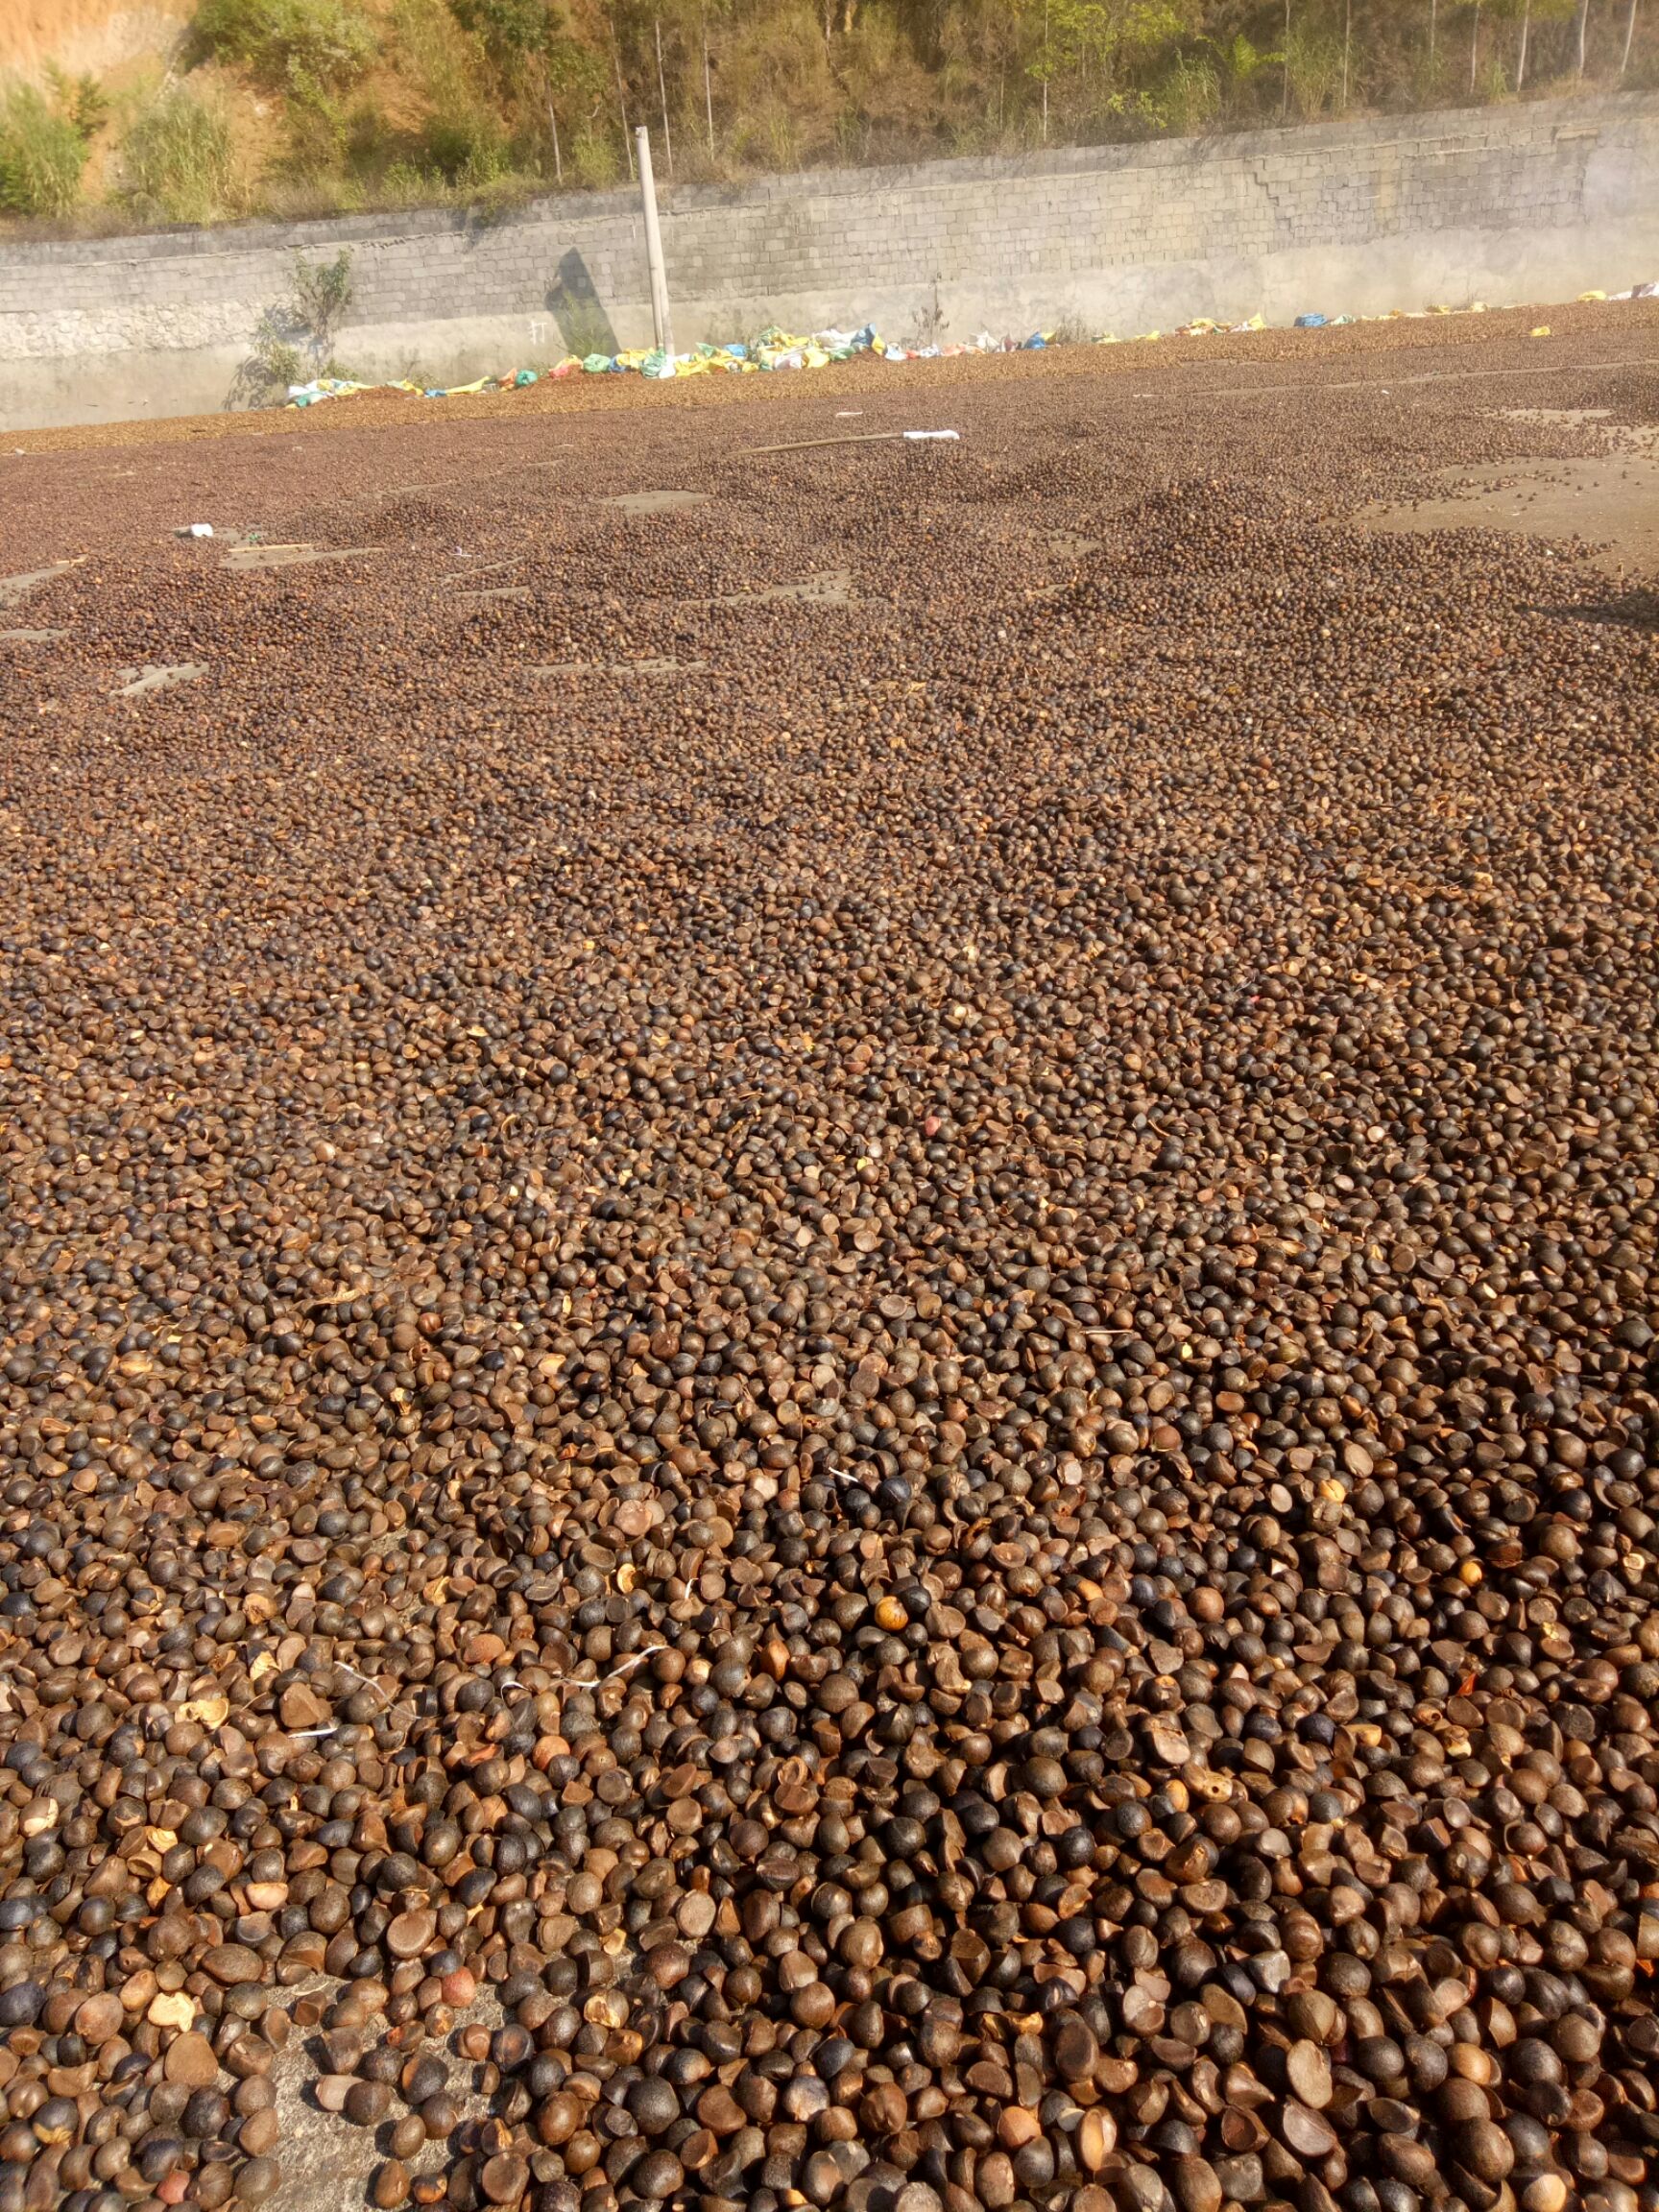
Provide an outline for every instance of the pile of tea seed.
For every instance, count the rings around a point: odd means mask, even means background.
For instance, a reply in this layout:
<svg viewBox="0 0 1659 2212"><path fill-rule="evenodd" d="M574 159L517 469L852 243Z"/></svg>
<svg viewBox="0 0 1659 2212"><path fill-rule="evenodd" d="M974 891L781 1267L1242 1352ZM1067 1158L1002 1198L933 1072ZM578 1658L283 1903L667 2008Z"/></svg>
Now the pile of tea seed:
<svg viewBox="0 0 1659 2212"><path fill-rule="evenodd" d="M296 2205L297 2133L339 2147L342 2201L584 2212L1659 2212L1659 1409L1655 1012L1658 662L1650 595L1525 540L1370 538L1342 514L1539 444L1475 393L1214 401L1173 370L1136 411L1059 375L952 393L960 446L747 455L748 413L561 422L557 467L534 423L337 432L301 495L282 438L30 458L31 527L92 557L30 588L0 687L0 2212ZM160 529L203 511L352 558L246 573ZM1583 372L1561 403L1654 410L1654 379ZM768 440L846 434L809 397L762 409ZM677 485L709 499L634 520L597 495ZM144 666L197 673L122 697Z"/></svg>

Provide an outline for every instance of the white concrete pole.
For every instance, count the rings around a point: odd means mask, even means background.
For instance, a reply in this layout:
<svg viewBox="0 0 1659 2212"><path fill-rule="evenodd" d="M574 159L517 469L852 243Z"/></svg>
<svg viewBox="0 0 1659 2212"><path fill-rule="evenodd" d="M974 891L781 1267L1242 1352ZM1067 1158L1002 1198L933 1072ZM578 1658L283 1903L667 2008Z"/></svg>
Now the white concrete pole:
<svg viewBox="0 0 1659 2212"><path fill-rule="evenodd" d="M669 303L653 173L649 130L641 125L635 132L641 194L655 339L658 349L671 359L673 351Z"/></svg>

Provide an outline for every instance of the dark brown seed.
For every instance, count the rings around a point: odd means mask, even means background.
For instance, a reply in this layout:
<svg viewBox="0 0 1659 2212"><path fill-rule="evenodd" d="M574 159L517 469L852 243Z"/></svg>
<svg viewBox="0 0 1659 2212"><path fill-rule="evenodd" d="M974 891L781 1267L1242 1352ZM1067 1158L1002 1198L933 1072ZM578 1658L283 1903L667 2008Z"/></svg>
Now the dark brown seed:
<svg viewBox="0 0 1659 2212"><path fill-rule="evenodd" d="M436 1933L436 1914L430 1911L417 1910L400 1913L394 1918L386 1930L387 1947L395 1959L407 1960L417 1958L430 1946Z"/></svg>
<svg viewBox="0 0 1659 2212"><path fill-rule="evenodd" d="M396 2160L406 2162L416 2157L427 2140L426 2130L419 2112L408 2112L395 2119L387 2145Z"/></svg>
<svg viewBox="0 0 1659 2212"><path fill-rule="evenodd" d="M1054 2061L1062 2077L1069 2081L1091 2079L1099 2057L1099 2045L1096 2037L1086 2022L1075 2015L1062 2023L1054 2041Z"/></svg>
<svg viewBox="0 0 1659 2212"><path fill-rule="evenodd" d="M647 2152L629 2172L629 2182L634 2192L647 2201L657 2201L672 2196L684 2183L684 2171L678 2158L666 2150L657 2149Z"/></svg>
<svg viewBox="0 0 1659 2212"><path fill-rule="evenodd" d="M397 2158L393 2158L378 2168L371 2186L372 2202L382 2212L395 2212L409 2200L410 2176L405 2166Z"/></svg>
<svg viewBox="0 0 1659 2212"><path fill-rule="evenodd" d="M229 1944L211 1947L204 1956L202 1963L204 1971L218 1983L228 1986L260 1981L264 1971L263 1964L256 1953L241 1945Z"/></svg>
<svg viewBox="0 0 1659 2212"><path fill-rule="evenodd" d="M275 2150L280 2138L281 2128L274 2109L267 2108L252 2113L241 2121L236 2137L239 2147L250 2157L263 2156Z"/></svg>
<svg viewBox="0 0 1659 2212"><path fill-rule="evenodd" d="M1218 2212L1223 2200L1222 2188L1214 2169L1207 2159L1194 2153L1178 2157L1175 2163L1172 2187L1181 2212Z"/></svg>
<svg viewBox="0 0 1659 2212"><path fill-rule="evenodd" d="M352 2082L345 2097L343 2110L346 2118L360 2127L374 2127L385 2117L391 2108L392 2095L389 2085L377 2080L359 2080Z"/></svg>
<svg viewBox="0 0 1659 2212"><path fill-rule="evenodd" d="M455 2100L448 2094L442 2092L425 2100L418 2110L428 2140L444 2139L453 2134L461 2122L461 2110Z"/></svg>
<svg viewBox="0 0 1659 2212"><path fill-rule="evenodd" d="M1504 2181L1515 2164L1513 2148L1502 2128L1488 2120L1473 2120L1462 2125L1454 2136L1453 2149L1457 2160L1479 2180L1494 2185Z"/></svg>
<svg viewBox="0 0 1659 2212"><path fill-rule="evenodd" d="M529 2180L529 2168L523 2159L502 2152L487 2159L480 2172L480 2183L485 2200L492 2204L517 2204L522 2197Z"/></svg>

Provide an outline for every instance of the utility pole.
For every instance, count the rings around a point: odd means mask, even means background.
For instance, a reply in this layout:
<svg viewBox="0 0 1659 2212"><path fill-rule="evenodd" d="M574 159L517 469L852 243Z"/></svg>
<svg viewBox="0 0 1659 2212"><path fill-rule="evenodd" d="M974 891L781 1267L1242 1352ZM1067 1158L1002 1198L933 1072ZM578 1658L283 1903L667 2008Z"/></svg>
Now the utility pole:
<svg viewBox="0 0 1659 2212"><path fill-rule="evenodd" d="M1282 122L1288 119L1290 100L1290 83L1291 0L1285 0L1284 45L1284 57L1282 78Z"/></svg>
<svg viewBox="0 0 1659 2212"><path fill-rule="evenodd" d="M541 82L549 127L556 172L556 183L563 185L562 153L550 68L544 55L541 66Z"/></svg>
<svg viewBox="0 0 1659 2212"><path fill-rule="evenodd" d="M707 9L704 9L702 19L703 68L706 103L706 109L709 151L711 164L715 156L715 132L712 103Z"/></svg>
<svg viewBox="0 0 1659 2212"><path fill-rule="evenodd" d="M663 123L665 151L669 180L672 187L674 172L672 142L666 95L660 16L655 21L655 35L661 103Z"/></svg>
<svg viewBox="0 0 1659 2212"><path fill-rule="evenodd" d="M654 180L649 128L639 125L634 132L641 194L655 341L658 349L671 361L673 352L669 303Z"/></svg>
<svg viewBox="0 0 1659 2212"><path fill-rule="evenodd" d="M1044 18L1043 51L1042 127L1042 140L1046 147L1048 137L1049 105L1049 0L1045 0Z"/></svg>
<svg viewBox="0 0 1659 2212"><path fill-rule="evenodd" d="M630 141L625 86L621 68L619 49L613 22L611 27L613 60L623 140L632 180L635 174L634 147Z"/></svg>

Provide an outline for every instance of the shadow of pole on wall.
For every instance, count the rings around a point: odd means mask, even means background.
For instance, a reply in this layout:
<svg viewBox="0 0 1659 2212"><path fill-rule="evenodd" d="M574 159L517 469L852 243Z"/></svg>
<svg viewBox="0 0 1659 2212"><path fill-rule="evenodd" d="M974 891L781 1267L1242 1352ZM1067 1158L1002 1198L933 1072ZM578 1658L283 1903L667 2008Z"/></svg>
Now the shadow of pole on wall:
<svg viewBox="0 0 1659 2212"><path fill-rule="evenodd" d="M582 359L596 353L613 358L620 349L619 342L581 252L571 248L559 263L556 278L547 295L547 305L556 322L567 353Z"/></svg>

